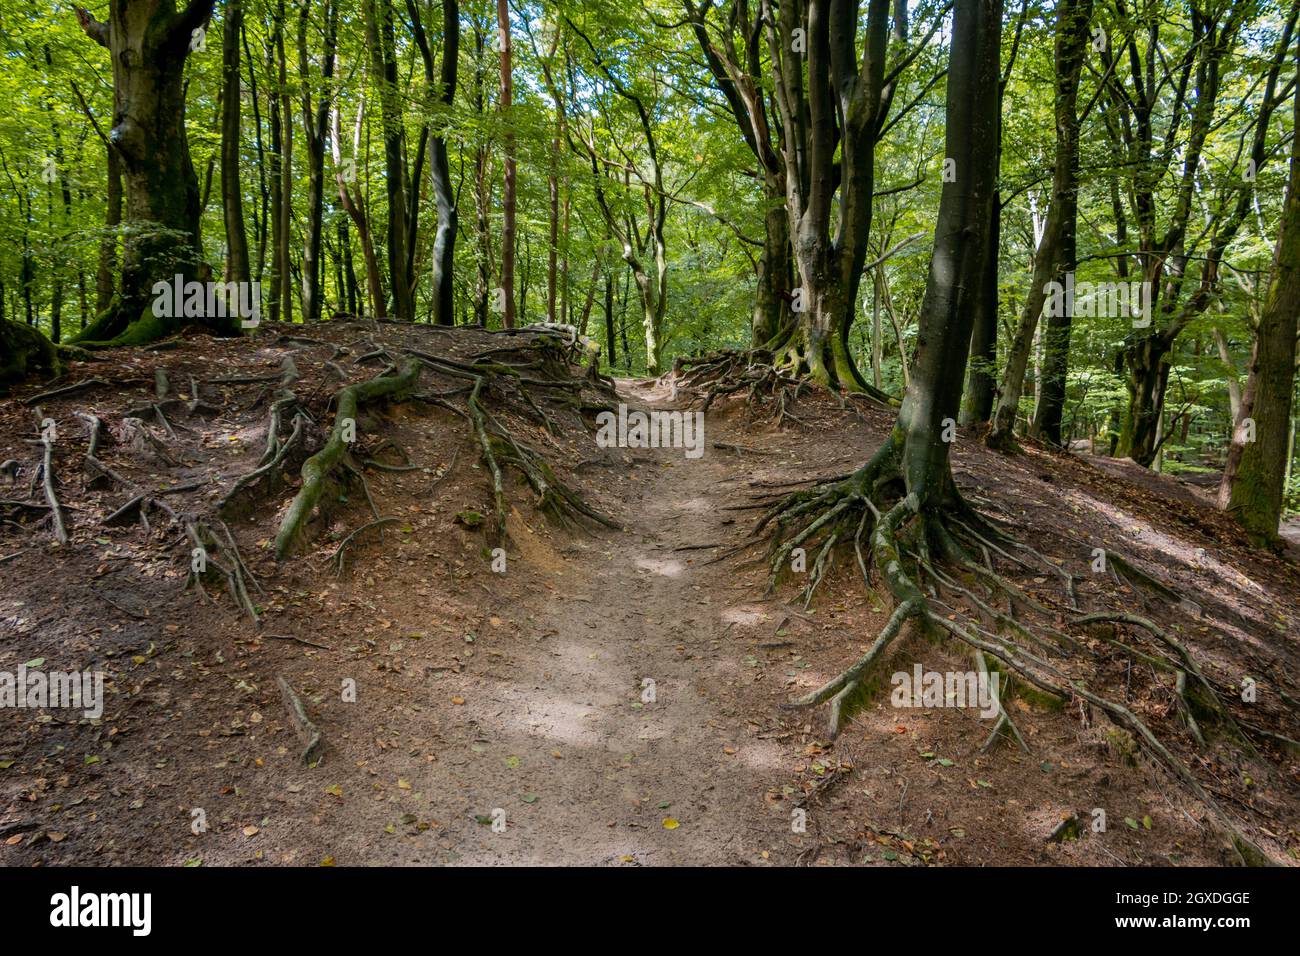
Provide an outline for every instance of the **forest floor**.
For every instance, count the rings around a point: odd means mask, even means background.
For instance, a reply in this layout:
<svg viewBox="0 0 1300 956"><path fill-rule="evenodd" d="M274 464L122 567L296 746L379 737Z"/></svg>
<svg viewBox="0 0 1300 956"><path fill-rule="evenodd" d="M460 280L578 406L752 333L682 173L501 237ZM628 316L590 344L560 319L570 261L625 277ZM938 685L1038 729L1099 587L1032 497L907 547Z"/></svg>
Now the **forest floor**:
<svg viewBox="0 0 1300 956"><path fill-rule="evenodd" d="M553 411L554 435L519 415L500 417L622 530L559 525L539 514L511 476L506 572L493 573L491 533L469 513L493 514L490 479L470 429L452 410L422 402L392 403L358 423L376 457L380 438L397 443L417 469L366 472L376 512L401 520L348 546L342 575L330 563L343 538L372 518L360 489L341 492L299 556L277 564L269 545L296 482L296 466L227 520L260 593L258 628L222 593L207 601L186 585L188 545L163 511L109 527L102 521L143 487L183 516L205 513L254 464L266 440L267 395L287 353L302 376L292 385L321 424L339 372L358 382L379 372L365 353L418 342L427 351L482 348L491 335L331 323L263 329L252 343L181 337L170 350L113 352L70 371L67 383L98 377L110 386L34 402L60 427L55 464L72 540L56 547L31 478L40 453L31 384L0 403L0 456L24 467L0 499L38 503L0 511L0 668L92 669L110 674L102 719L56 710L0 709L0 865L115 864L195 865L532 864L651 865L1171 865L1227 862L1203 805L1166 771L1126 746L1104 717L1075 701L1057 710L1016 699L1011 706L1030 753L1005 742L981 752L990 725L972 709L891 707L887 674L970 669L969 657L914 636L897 643L883 667L882 691L833 743L824 739L825 713L779 709L857 659L888 617L887 597L866 587L850 556L839 559L806 610L793 579L767 595L763 546L713 562L754 527L754 490L847 472L887 435L893 413L807 392L796 407L801 425L780 430L750 420L740 403L707 412L704 456L689 460L680 449L600 449L578 416ZM962 433L953 452L958 483L969 498L1077 577L1080 605L1138 611L1176 631L1220 685L1258 680L1257 722L1295 738L1297 718L1281 697L1300 698L1300 579L1296 550L1281 558L1253 552L1227 519L1172 479L1032 447L1008 459ZM1142 716L1188 763L1227 813L1279 863L1300 859L1300 757L1273 746L1251 753L1223 738L1196 749L1179 723L1169 681L1105 644L1104 688ZM182 410L146 424L165 451L120 424L130 405L153 404L155 366L179 386L194 379L210 414ZM1123 554L1183 594L1180 604L1088 570L1097 546ZM86 443L75 413L94 411L109 428L101 458L132 487L92 481L79 464ZM276 677L295 687L325 742L317 765L308 767ZM621 380L618 398L634 408L684 408L689 397L660 382ZM1058 580L1022 571L1014 578L1043 602L1060 606ZM1080 839L1054 842L1048 836L1072 812L1084 822ZM1106 811L1106 831L1092 832L1096 808Z"/></svg>

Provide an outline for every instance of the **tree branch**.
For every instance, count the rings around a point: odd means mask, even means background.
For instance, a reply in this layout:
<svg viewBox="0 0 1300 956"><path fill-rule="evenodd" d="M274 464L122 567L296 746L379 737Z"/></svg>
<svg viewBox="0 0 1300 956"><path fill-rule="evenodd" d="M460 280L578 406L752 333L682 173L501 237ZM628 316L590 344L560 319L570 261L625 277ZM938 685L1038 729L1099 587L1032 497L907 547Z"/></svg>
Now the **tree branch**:
<svg viewBox="0 0 1300 956"><path fill-rule="evenodd" d="M79 24L87 36L101 46L107 48L109 47L109 28L108 24L96 20L86 9L75 6L74 10Z"/></svg>

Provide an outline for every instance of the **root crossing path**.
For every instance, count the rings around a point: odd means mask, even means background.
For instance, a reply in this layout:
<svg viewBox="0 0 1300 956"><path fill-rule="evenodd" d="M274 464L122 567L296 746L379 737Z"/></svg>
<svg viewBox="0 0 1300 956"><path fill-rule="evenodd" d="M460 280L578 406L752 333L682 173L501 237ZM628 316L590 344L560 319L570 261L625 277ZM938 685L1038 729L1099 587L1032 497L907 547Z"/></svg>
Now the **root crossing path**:
<svg viewBox="0 0 1300 956"><path fill-rule="evenodd" d="M1016 696L1013 706L1028 752L1008 742L985 751L990 726L968 707L900 708L878 692L829 745L824 710L782 710L862 657L892 612L882 587L865 587L851 555L837 558L804 611L796 567L770 596L763 544L739 548L774 495L847 474L888 435L893 413L837 402L826 394L798 399L799 427L746 426L744 408L712 408L698 459L681 448L598 448L587 428L524 432L584 497L621 527L578 529L528 507L529 489L509 475L506 568L492 569L491 481L459 413L434 402L394 402L365 428L403 452L411 465L381 467L339 500L288 561L275 561L269 507L231 516L228 533L247 563L261 628L224 596L200 600L155 535L115 526L91 549L84 541L93 510L121 509L121 492L71 494L73 544L53 551L18 550L0 570L0 633L25 661L38 656L69 669L104 660L114 676L101 721L64 714L43 722L14 707L0 721L0 865L118 864L193 865L680 865L1215 864L1230 862L1201 802L1166 771L1138 760L1131 739L1080 707L1058 709ZM958 463L966 494L1024 525L1033 541L1082 575L1078 542L1118 544L1141 522L1161 548L1176 554L1198 549L1250 572L1250 593L1217 574L1198 596L1258 612L1233 640L1199 642L1221 684L1268 662L1232 655L1297 612L1286 602L1260 603L1259 593L1295 594L1290 578L1147 505L1156 498L1094 475L1090 467L1039 453L1008 460L975 446ZM880 663L879 687L899 671L966 671L971 662L962 649L906 635ZM1295 816L1292 793L1263 758L1246 765L1261 832L1286 833ZM1158 683L1144 691L1122 657L1098 673L1174 741L1184 732ZM683 405L655 383L625 381L620 396L631 408L671 410ZM1125 824L1059 841L1062 823L1096 809ZM1199 638L1207 628L1167 607L1159 620ZM50 555L59 558L59 601L48 602ZM1062 528L1061 500L1082 502ZM256 450L265 440L250 423L245 444Z"/></svg>
<svg viewBox="0 0 1300 956"><path fill-rule="evenodd" d="M792 861L800 846L792 842L789 802L769 795L783 779L781 746L754 726L777 727L778 713L752 714L735 699L734 684L753 678L732 628L778 614L762 610L759 580L742 583L727 563L703 566L718 549L699 546L733 541L750 526L749 514L720 508L748 478L754 460L736 450L719 450L710 420L703 457L688 460L682 448L620 450L624 467L588 471L589 485L618 492L604 501L626 530L567 535L547 534L541 521L512 514L511 566L491 595L480 594L492 621L517 623L518 631L494 641L465 671L433 683L440 726L433 759L395 766L405 804L415 792L430 811L412 807L410 817L436 816L432 840L420 833L396 844L353 832L354 819L339 817L340 842L353 842L360 861L479 864L737 864ZM649 383L625 383L623 398L634 408L670 408L670 396ZM479 657L499 651L510 665L476 664Z"/></svg>

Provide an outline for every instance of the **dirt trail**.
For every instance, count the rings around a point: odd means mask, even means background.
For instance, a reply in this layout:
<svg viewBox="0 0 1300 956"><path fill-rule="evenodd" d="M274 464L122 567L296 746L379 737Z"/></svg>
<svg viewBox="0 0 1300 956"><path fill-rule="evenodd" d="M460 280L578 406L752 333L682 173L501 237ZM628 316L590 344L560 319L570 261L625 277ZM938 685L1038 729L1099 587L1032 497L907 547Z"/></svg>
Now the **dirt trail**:
<svg viewBox="0 0 1300 956"><path fill-rule="evenodd" d="M775 430L734 405L710 410L703 457L688 460L683 449L601 449L577 419L551 433L525 417L509 420L595 506L620 521L622 530L568 528L539 514L512 475L506 573L492 573L489 533L465 516L492 511L489 477L461 417L447 408L402 402L375 412L364 428L371 442L392 441L418 468L372 473L373 507L396 523L355 543L340 575L331 562L344 537L371 520L365 495L340 496L297 557L278 563L269 549L283 488L229 523L264 589L260 630L219 599L208 603L186 588L174 534L98 523L124 495L85 487L64 457L65 495L77 510L71 547L15 542L0 570L0 672L39 657L53 668L109 671L103 720L15 709L0 711L0 865L119 864L187 865L672 864L753 865L1174 864L1227 862L1195 799L1082 710L1013 701L1030 753L1006 745L982 751L988 728L962 707L899 709L879 692L833 745L822 738L825 713L783 711L780 705L823 683L863 652L888 616L888 600L847 559L835 562L805 613L794 573L768 598L760 544L720 563L707 563L753 526L755 480L769 490L848 471L887 435L893 413L816 394L800 399L798 427ZM1057 564L1073 570L1087 606L1129 606L1179 629L1223 687L1249 672L1274 680L1295 671L1295 570L1251 551L1211 508L1040 449L1005 459L964 438L954 453L956 477L971 501L1017 527ZM1300 860L1295 760L1277 756L1247 762L1219 741L1196 756L1218 793L1274 841L1274 854ZM255 376L228 418L189 422L186 454L212 475L183 508L200 509L255 458L264 442ZM1090 549L1099 543L1145 562L1205 606L1195 617L1087 574ZM1096 677L1186 749L1168 689L1113 651L1099 658ZM960 648L912 635L898 643L880 672L968 669ZM307 768L276 679L294 686L325 739L322 762ZM1062 818L1102 809L1121 824L1066 844L1047 840ZM622 381L621 397L631 408L680 408L656 382ZM280 365L282 350L221 355L223 373L247 375ZM170 354L174 374L215 375L187 343ZM8 456L18 457L30 413L5 407ZM1026 570L1019 586L1058 603L1056 580ZM150 473L118 447L116 467ZM304 369L327 353L321 344L297 359ZM67 422L82 398L50 407ZM807 810L807 832L792 831L793 810ZM48 600L52 568L60 599Z"/></svg>
<svg viewBox="0 0 1300 956"><path fill-rule="evenodd" d="M549 560L544 544L528 542L530 531L516 535L523 557L543 586L534 591L529 628L542 637L531 656L520 651L512 674L468 706L503 771L484 770L482 760L461 780L463 800L477 808L504 808L508 824L503 834L483 825L460 834L469 841L455 851L461 863L554 863L731 864L757 861L780 840L782 824L762 803L780 761L777 746L760 740L743 740L742 718L729 711L715 689L735 672L734 656L721 648L731 608L722 574L703 567L694 546L718 539L717 484L737 476L744 463L711 450L690 461L679 448L632 450L635 468L618 505L625 532L577 540L559 561ZM668 394L637 382L625 397L631 406L670 407Z"/></svg>
<svg viewBox="0 0 1300 956"><path fill-rule="evenodd" d="M783 802L791 760L776 712L737 693L752 677L735 636L769 617L744 605L757 592L724 564L706 568L700 544L730 541L738 525L721 508L748 467L744 456L707 447L702 458L688 460L684 449L599 449L587 428L554 431L513 420L621 530L567 528L539 514L511 475L507 572L489 571L490 535L463 516L490 511L490 486L474 440L455 413L403 402L381 411L362 431L390 438L424 468L371 474L372 505L399 523L352 545L342 575L330 563L343 538L368 520L361 495L340 496L300 555L277 563L269 547L277 516L264 507L230 518L232 532L259 582L263 628L186 589L169 540L132 527L98 529L86 515L120 505L116 491L80 491L76 542L66 549L19 549L2 570L0 644L6 666L38 658L66 668L95 667L111 673L103 721L6 709L0 726L0 866L96 862L168 865L361 864L742 864L793 859L788 807ZM265 444L255 411L188 428L187 458L216 469L211 496ZM307 768L277 684L282 676L295 689L325 739L320 764ZM223 356L222 372L255 395L264 365L280 365L282 348ZM631 407L674 407L673 396L653 383L625 381L620 395ZM51 607L39 580L56 561L68 593ZM178 380L198 364L184 346L171 354ZM307 343L297 362L306 370L331 343ZM21 411L11 410L14 442L22 432ZM283 492L267 500L283 509Z"/></svg>

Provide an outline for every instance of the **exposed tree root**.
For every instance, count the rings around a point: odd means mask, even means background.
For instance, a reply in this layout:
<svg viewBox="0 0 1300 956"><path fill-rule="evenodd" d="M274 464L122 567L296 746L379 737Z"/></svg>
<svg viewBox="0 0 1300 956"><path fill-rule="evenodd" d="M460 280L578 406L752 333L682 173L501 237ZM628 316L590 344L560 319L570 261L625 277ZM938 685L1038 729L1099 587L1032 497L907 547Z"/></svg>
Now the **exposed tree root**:
<svg viewBox="0 0 1300 956"><path fill-rule="evenodd" d="M1006 686L1006 680L1000 680L995 686L997 691L995 699L997 718L993 728L981 747L981 752L986 751L1008 733L1025 753L1029 753L1029 748L1015 723L1003 705L1003 701L1008 695L1010 688ZM975 650L972 654L980 673L987 678L990 674L995 673L1004 678L1004 674L999 670L990 666L983 651Z"/></svg>
<svg viewBox="0 0 1300 956"><path fill-rule="evenodd" d="M225 511L241 494L265 477L273 477L279 474L288 456L304 443L309 419L292 392L285 392L272 403L269 415L266 446L256 468L236 481L230 489L218 502L218 511ZM283 441L279 437L283 415L290 409L294 410L291 434Z"/></svg>
<svg viewBox="0 0 1300 956"><path fill-rule="evenodd" d="M291 550L324 492L332 471L341 463L348 451L348 442L344 435L355 430L358 407L367 402L408 392L414 387L419 378L421 367L415 359L403 359L395 375L381 375L368 381L346 386L339 390L335 398L336 411L333 429L324 447L304 462L301 471L303 483L281 523L275 542L275 554L278 561L284 559Z"/></svg>
<svg viewBox="0 0 1300 956"><path fill-rule="evenodd" d="M1175 652L1178 660L1172 660L1162 655L1152 655L1137 651L1116 639L1103 635L1103 639L1156 667L1172 672L1175 676L1175 692L1180 705L1180 713L1190 732L1200 745L1204 745L1205 739L1196 717L1213 719L1241 741L1246 742L1242 729L1229 711L1219 691L1205 676L1197 663L1183 644L1149 619L1133 614L1100 612L1080 616L1073 622L1080 625L1104 623L1120 624L1143 629ZM1194 687L1188 688L1188 674L1194 679Z"/></svg>
<svg viewBox="0 0 1300 956"><path fill-rule="evenodd" d="M122 418L119 427L119 444L127 445L138 454L153 457L169 467L177 466L177 462L171 455L166 444L154 435L141 419L129 416Z"/></svg>
<svg viewBox="0 0 1300 956"><path fill-rule="evenodd" d="M380 471L397 473L422 470L423 466L411 463L409 456L406 452L390 440L385 439L372 449L368 449L368 453L361 460L363 467ZM397 452L402 460L397 464L390 463L379 460L377 456L387 449L391 449Z"/></svg>
<svg viewBox="0 0 1300 956"><path fill-rule="evenodd" d="M752 419L767 419L780 428L788 422L799 426L805 423L792 412L803 391L813 385L813 380L781 360L776 352L765 348L746 350L721 350L698 356L681 356L676 359L667 379L674 390L686 389L699 396L701 410L707 411L719 399L744 393L746 413ZM853 392L888 408L894 401L891 397L868 386L859 386L855 381Z"/></svg>
<svg viewBox="0 0 1300 956"><path fill-rule="evenodd" d="M1151 591L1163 600L1183 607L1193 614L1199 614L1200 607L1174 588L1134 564L1123 556L1112 551L1105 551L1106 568L1119 583L1127 584L1135 589L1139 586Z"/></svg>
<svg viewBox="0 0 1300 956"><path fill-rule="evenodd" d="M53 439L47 435L43 438L42 483L45 499L49 506L51 524L55 538L59 544L67 544L69 540L62 508L56 492L53 465Z"/></svg>
<svg viewBox="0 0 1300 956"><path fill-rule="evenodd" d="M260 617L248 590L248 581L260 590L260 586L244 562L228 528L222 523L220 536L207 524L197 519L188 519L184 521L186 536L192 548L188 583L195 584L206 597L202 580L218 576L225 581L227 590L237 605L248 615L254 626L260 626Z"/></svg>
<svg viewBox="0 0 1300 956"><path fill-rule="evenodd" d="M1094 666L1099 656L1082 641L1046 624L1030 623L1015 616L1017 606L1048 620L1070 616L1075 626L1116 624L1145 630L1162 646L1158 652L1142 652L1115 638L1101 638L1173 675L1182 718L1194 745L1205 744L1202 722L1208 717L1243 741L1240 725L1184 645L1146 618L1120 612L1079 613L1072 576L1030 548L1013 541L973 510L951 485L921 504L914 494L903 497L894 438L889 439L869 463L851 475L793 491L767 510L753 532L758 535L775 522L768 589L774 588L795 548L818 549L804 592L806 602L829 567L835 546L852 542L857 564L870 588L873 567L896 602L892 613L861 659L819 687L783 706L800 710L829 702L828 736L838 737L853 705L860 703L871 689L873 672L910 623L930 638L946 632L969 648L981 673L997 670L1001 686L996 705L996 720L982 750L1004 736L1029 749L1003 704L1012 680L1061 701L1079 699L1105 712L1113 721L1131 730L1156 760L1175 774L1204 805L1242 863L1255 865L1268 859L1225 814L1194 774L1131 709L1087 688L1091 675L1079 664ZM1015 548L1039 558L1043 566L1059 570L1065 606L1049 608L995 571L994 555L1038 574L1040 570L1012 553ZM964 600L974 611L942 601L944 591ZM963 573L979 584L958 580Z"/></svg>
<svg viewBox="0 0 1300 956"><path fill-rule="evenodd" d="M804 424L792 411L810 381L784 372L773 364L774 356L770 351L757 349L749 351L724 350L697 357L677 357L668 378L674 390L685 389L700 395L700 409L707 412L718 399L744 393L746 413L751 419L766 418L779 427L788 422L798 425Z"/></svg>
<svg viewBox="0 0 1300 956"><path fill-rule="evenodd" d="M482 458L491 476L497 536L505 535L507 511L503 470L508 466L516 469L535 494L535 507L566 525L570 519L586 518L607 527L618 528L617 522L595 509L559 478L543 456L513 435L484 405L486 396L500 380L512 383L547 430L552 430L550 420L528 393L529 385L581 390L582 382L570 379L566 359L563 365L546 367L555 360L547 354L555 348L552 343L487 350L492 353L538 348L539 356L532 365L521 364L509 365L491 360L492 356L482 353L469 364L413 350L412 354L436 373L470 382L465 411L440 398L421 396L426 400L448 407L467 418ZM536 367L564 378L558 380L538 379L521 374L520 369Z"/></svg>
<svg viewBox="0 0 1300 956"><path fill-rule="evenodd" d="M103 421L97 416L90 413L77 412L76 416L87 424L88 430L88 445L86 456L90 458L96 457L103 432Z"/></svg>
<svg viewBox="0 0 1300 956"><path fill-rule="evenodd" d="M345 550L350 543L364 532L371 529L383 527L401 521L396 517L385 517L376 519L358 528L352 532L340 543L331 560L334 565L336 576L341 576L345 566Z"/></svg>
<svg viewBox="0 0 1300 956"><path fill-rule="evenodd" d="M91 378L72 384L45 391L28 397L22 400L23 405L31 407L50 399L61 398L77 394L96 387L107 387L111 384L103 379Z"/></svg>
<svg viewBox="0 0 1300 956"><path fill-rule="evenodd" d="M1044 691L1064 697L1077 696L1104 711L1131 729L1153 754L1182 781L1205 806L1229 840L1241 863L1245 865L1270 865L1271 861L1264 852L1252 843L1224 813L1184 762L1170 752L1146 725L1129 708L1087 690L1080 681L1055 683L1040 675L1025 661L1017 658L1015 649L1003 644L984 640L969 633L956 623L931 613L929 617L934 624L947 630L960 640L999 659Z"/></svg>
<svg viewBox="0 0 1300 956"><path fill-rule="evenodd" d="M304 746L300 759L305 765L311 765L314 758L318 758L319 752L323 745L323 738L315 724L311 721L301 700L283 676L277 676L276 681L284 701Z"/></svg>

